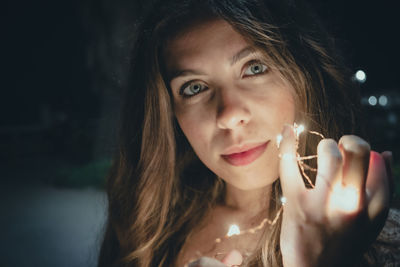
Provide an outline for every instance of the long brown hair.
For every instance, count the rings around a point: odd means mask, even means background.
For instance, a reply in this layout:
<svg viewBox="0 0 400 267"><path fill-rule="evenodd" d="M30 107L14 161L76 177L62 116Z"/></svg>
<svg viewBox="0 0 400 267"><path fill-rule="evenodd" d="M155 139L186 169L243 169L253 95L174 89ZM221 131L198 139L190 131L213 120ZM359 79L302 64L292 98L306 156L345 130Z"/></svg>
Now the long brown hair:
<svg viewBox="0 0 400 267"><path fill-rule="evenodd" d="M164 75L162 53L164 44L185 27L194 21L215 18L226 20L238 32L252 44L263 51L273 66L278 69L283 78L295 88L299 108L298 116L309 128L332 138L337 138L343 134L356 132L355 113L357 109L357 94L348 74L335 50L333 40L322 27L315 16L308 12L309 7L298 1L282 0L159 0L154 4L138 29L132 57L132 84L125 94L119 140L119 153L115 158L112 170L108 179L107 191L109 203L107 227L99 258L99 266L170 266L174 264L178 254L191 230L205 215L209 209L224 197L224 183L203 165L194 153L174 118L172 101ZM280 221L263 235L263 243L249 260L248 266L282 266L279 244ZM280 188L279 180L274 184L271 214L277 210ZM309 138L303 142L305 153L314 153L318 139Z"/></svg>

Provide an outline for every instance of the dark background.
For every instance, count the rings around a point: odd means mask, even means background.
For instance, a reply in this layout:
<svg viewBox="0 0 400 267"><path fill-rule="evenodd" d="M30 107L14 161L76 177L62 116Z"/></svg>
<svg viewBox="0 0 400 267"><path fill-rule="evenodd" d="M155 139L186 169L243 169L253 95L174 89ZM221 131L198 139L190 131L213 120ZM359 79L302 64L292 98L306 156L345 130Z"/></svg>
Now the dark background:
<svg viewBox="0 0 400 267"><path fill-rule="evenodd" d="M47 0L31 1L23 0L3 2L1 10L1 46L0 149L1 214L0 227L5 232L14 232L19 239L11 235L2 245L0 259L6 257L5 266L35 266L31 264L24 265L19 260L26 251L14 251L23 243L29 244L34 237L28 233L35 232L38 228L34 228L26 234L23 230L30 217L25 217L33 200L24 196L43 196L43 192L32 194L38 187L59 192L87 192L88 188L95 188L102 198L104 176L110 164L110 158L115 148L115 138L121 89L126 87L128 59L135 19L148 1L74 0L51 1ZM313 5L323 19L327 28L336 38L337 43L342 49L353 71L361 69L366 72L367 81L360 85L369 140L375 151L392 150L394 154L396 177L399 173L400 145L400 129L398 125L400 104L399 84L400 78L399 4L395 1L322 1L312 0ZM372 95L379 99L383 94L388 98L387 105L370 105L368 101ZM87 230L91 224L97 224L99 232L105 216L94 215L99 221L87 220ZM47 249L45 240L34 244L38 252ZM47 215L46 202L40 203L43 217L51 217L50 210ZM91 265L74 263L68 266L87 266ZM100 240L94 240L91 245L94 249ZM40 228L46 236L46 227ZM70 259L77 256L68 254ZM60 207L58 211L65 215ZM68 257L61 253L59 257ZM45 256L40 256L36 263Z"/></svg>
<svg viewBox="0 0 400 267"><path fill-rule="evenodd" d="M61 158L76 163L84 163L89 161L103 153L108 157L109 143L114 137L116 115L121 88L126 84L129 47L136 15L144 4L140 2L122 0L115 2L109 0L95 1L86 0L58 1L39 0L34 2L30 1L8 1L2 15L2 27L1 62L2 70L0 108L0 155L2 160L18 160L27 156L50 156L54 158ZM396 124L387 125L387 115L392 114L392 122L397 120L399 102L397 90L400 80L398 63L400 59L398 33L399 22L398 5L393 1L382 1L378 3L371 1L321 1L311 0L325 22L327 29L332 32L354 71L361 69L367 73L367 81L362 86L362 95L366 97L387 94L389 98L388 106L384 107L377 106L367 108L365 116L369 118L370 140L376 150L388 149L397 150L396 139L398 134ZM379 120L373 119L379 114Z"/></svg>

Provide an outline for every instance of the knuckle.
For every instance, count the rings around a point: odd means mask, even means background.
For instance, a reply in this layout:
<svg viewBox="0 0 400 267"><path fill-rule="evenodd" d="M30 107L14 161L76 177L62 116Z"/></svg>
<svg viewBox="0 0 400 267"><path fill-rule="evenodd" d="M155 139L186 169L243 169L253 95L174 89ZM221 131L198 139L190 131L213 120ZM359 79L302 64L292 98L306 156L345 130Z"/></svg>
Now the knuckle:
<svg viewBox="0 0 400 267"><path fill-rule="evenodd" d="M337 143L332 139L323 139L318 146L318 153L321 154L327 155L329 159L329 161L336 165L341 164L342 160L342 156L338 147Z"/></svg>
<svg viewBox="0 0 400 267"><path fill-rule="evenodd" d="M341 138L339 142L342 146L346 152L350 152L351 153L360 155L369 154L371 148L368 142L367 142L363 139L357 136L353 135L346 135Z"/></svg>
<svg viewBox="0 0 400 267"><path fill-rule="evenodd" d="M318 145L318 149L322 152L328 152L328 153L332 150L336 148L337 148L337 143L332 139L322 139Z"/></svg>
<svg viewBox="0 0 400 267"><path fill-rule="evenodd" d="M327 213L325 212L321 212L316 214L315 215L314 214L315 218L314 224L316 224L320 227L323 227L329 224L329 218Z"/></svg>

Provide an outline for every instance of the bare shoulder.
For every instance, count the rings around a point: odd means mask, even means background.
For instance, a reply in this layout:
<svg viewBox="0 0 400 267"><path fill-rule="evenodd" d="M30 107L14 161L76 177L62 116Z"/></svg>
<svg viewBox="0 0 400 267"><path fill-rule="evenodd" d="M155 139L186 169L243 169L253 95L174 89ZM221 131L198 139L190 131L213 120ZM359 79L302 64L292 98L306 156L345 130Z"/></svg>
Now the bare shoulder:
<svg viewBox="0 0 400 267"><path fill-rule="evenodd" d="M389 210L388 217L384 227L376 240L369 251L365 255L365 259L369 266L400 266L400 210L394 208Z"/></svg>

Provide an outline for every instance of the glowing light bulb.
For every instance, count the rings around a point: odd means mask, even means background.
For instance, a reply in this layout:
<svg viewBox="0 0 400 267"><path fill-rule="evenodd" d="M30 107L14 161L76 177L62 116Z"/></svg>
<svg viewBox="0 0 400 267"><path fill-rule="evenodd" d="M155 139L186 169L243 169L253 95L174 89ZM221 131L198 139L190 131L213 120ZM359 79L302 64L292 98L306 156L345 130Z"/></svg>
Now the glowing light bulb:
<svg viewBox="0 0 400 267"><path fill-rule="evenodd" d="M344 187L340 184L336 184L333 188L330 198L330 203L329 205L332 210L340 210L346 212L351 212L355 211L358 207L359 203L359 190L356 188L352 186L348 186Z"/></svg>
<svg viewBox="0 0 400 267"><path fill-rule="evenodd" d="M228 237L230 237L234 235L238 235L240 234L240 230L238 225L232 224L234 225L231 225L227 234Z"/></svg>
<svg viewBox="0 0 400 267"><path fill-rule="evenodd" d="M303 132L305 128L304 127L303 125L299 125L297 129L297 133L299 134Z"/></svg>
<svg viewBox="0 0 400 267"><path fill-rule="evenodd" d="M299 136L305 129L305 127L304 126L300 124L301 125L295 126L295 130L294 128L297 137L299 137Z"/></svg>
<svg viewBox="0 0 400 267"><path fill-rule="evenodd" d="M280 146L280 144L283 138L281 134L279 134L276 138L277 147L279 148Z"/></svg>

